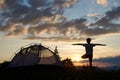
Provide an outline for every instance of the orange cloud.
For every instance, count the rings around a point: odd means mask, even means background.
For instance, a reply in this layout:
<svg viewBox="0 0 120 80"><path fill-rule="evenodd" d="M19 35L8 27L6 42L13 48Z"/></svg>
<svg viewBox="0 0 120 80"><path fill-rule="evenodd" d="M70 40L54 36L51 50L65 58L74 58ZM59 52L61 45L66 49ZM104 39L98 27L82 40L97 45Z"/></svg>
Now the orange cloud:
<svg viewBox="0 0 120 80"><path fill-rule="evenodd" d="M104 5L102 6L107 6L108 4L108 0L97 0L97 4Z"/></svg>
<svg viewBox="0 0 120 80"><path fill-rule="evenodd" d="M96 13L92 14L87 14L88 17L93 17L100 16Z"/></svg>

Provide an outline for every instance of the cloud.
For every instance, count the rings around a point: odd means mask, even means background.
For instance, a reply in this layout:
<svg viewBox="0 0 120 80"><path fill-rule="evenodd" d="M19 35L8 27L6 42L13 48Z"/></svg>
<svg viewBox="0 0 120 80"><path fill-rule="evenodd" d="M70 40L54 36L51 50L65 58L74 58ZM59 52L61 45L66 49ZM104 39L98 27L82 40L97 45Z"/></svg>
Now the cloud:
<svg viewBox="0 0 120 80"><path fill-rule="evenodd" d="M88 28L88 29L82 30L82 33L83 35L87 35L87 36L97 36L97 35L105 35L105 34L111 34L111 33L120 33L120 27L119 27L120 25L117 24L109 24L109 26L103 27L102 26L96 27L95 28ZM110 26L110 27L109 27Z"/></svg>
<svg viewBox="0 0 120 80"><path fill-rule="evenodd" d="M66 7L70 7L79 1L77 0L55 0L54 5L56 7L65 8Z"/></svg>
<svg viewBox="0 0 120 80"><path fill-rule="evenodd" d="M70 40L70 37L62 36L54 36L47 38L49 37L45 37L35 36L28 36L28 37L23 39L28 40L32 40L36 39L34 40L39 39L46 41L59 41L57 42L61 41L65 41L69 42L74 41L80 41L84 39L82 38L71 38Z"/></svg>
<svg viewBox="0 0 120 80"><path fill-rule="evenodd" d="M119 24L112 23L112 20L117 19L119 19L120 15L120 6L115 8L114 8L111 10L106 12L104 17L103 17L96 22L91 24L90 26L93 28L90 28L83 30L83 34L94 36L95 35L102 35L112 33L120 33L120 26L119 28L120 24L118 23Z"/></svg>
<svg viewBox="0 0 120 80"><path fill-rule="evenodd" d="M3 27L0 27L0 31L4 31L6 33L5 36L7 37L11 37L18 36L22 35L26 33L26 29L24 28L22 24L11 24L11 25Z"/></svg>
<svg viewBox="0 0 120 80"><path fill-rule="evenodd" d="M94 21L94 22L98 20L99 20L99 18L103 15L101 15L97 13L89 13L85 16L88 18Z"/></svg>
<svg viewBox="0 0 120 80"><path fill-rule="evenodd" d="M120 56L117 56L113 57L109 57L97 59L94 60L94 62L98 62L107 63L111 63L109 64L120 66L120 62L119 64L120 60Z"/></svg>
<svg viewBox="0 0 120 80"><path fill-rule="evenodd" d="M82 39L80 38L84 38L90 36L102 35L112 33L119 33L120 31L120 24L116 24L112 22L114 21L112 20L117 19L120 17L120 6L112 9L112 10L106 12L104 16L102 18L98 18L97 22L91 23L88 22L87 18L81 18L70 20L68 21L66 17L64 16L63 15L65 8L71 7L79 0L13 0L5 0L7 1L3 4L7 5L2 9L1 8L0 17L0 31L5 32L5 36L9 37L10 36L24 36L24 39L42 39L57 40L68 41L68 40L72 41L76 40L77 41ZM99 15L95 13L96 14L87 14L87 17L94 18L94 17L98 17ZM98 1L102 3L100 0ZM88 23L91 25L87 25Z"/></svg>
<svg viewBox="0 0 120 80"><path fill-rule="evenodd" d="M56 28L55 29L58 29L59 24L61 24L61 23L66 21L66 18L62 16L64 9L64 8L69 7L70 7L75 4L78 0L13 0L15 1L11 0L6 0L4 3L6 6L2 9L1 10L2 13L0 13L0 31L6 32L6 36L18 35L19 34L24 34L23 31L27 28L25 27L24 26L29 25L30 25L27 29L27 34L30 35L36 36L36 34L41 34L39 33L44 32L47 31L45 32L52 34L50 33L56 32L53 30L51 30L55 28L52 27L58 27ZM20 24L22 23L24 25L21 27L16 27L18 26L11 27L14 26L10 24L12 24L17 25L15 24ZM11 28L16 28L12 30L11 29ZM62 32L64 31L60 31L58 32ZM21 33L20 32L21 30ZM53 32L50 32L51 31Z"/></svg>
<svg viewBox="0 0 120 80"><path fill-rule="evenodd" d="M69 41L79 40L81 39L80 34L80 32L81 30L86 28L86 23L85 25L86 19L80 18L82 19L79 19L68 21L58 23L54 23L54 24L50 22L43 24L38 25L36 26L32 26L28 28L28 34L25 39L46 39L53 40L58 41L56 40L66 41L71 40Z"/></svg>
<svg viewBox="0 0 120 80"><path fill-rule="evenodd" d="M30 24L28 23L34 22L35 24L35 20L37 24L39 22L40 22L41 18L46 17L54 17L54 15L58 14L62 15L60 14L63 14L64 8L69 7L70 7L75 4L78 0L13 0L15 1L11 0L6 0L4 4L7 6L3 9L3 13L0 15L3 16L6 18L9 18L7 17L12 18L7 22L21 22L25 24ZM38 20L39 18L39 21Z"/></svg>
<svg viewBox="0 0 120 80"><path fill-rule="evenodd" d="M87 14L87 17L93 17L100 16L96 13L92 14Z"/></svg>
<svg viewBox="0 0 120 80"><path fill-rule="evenodd" d="M120 66L120 62L119 64L120 60L120 56L117 56L113 57L107 57L96 59L93 60L93 64L96 63L94 64L98 63L97 66L102 66L104 65L104 67L115 66ZM83 60L82 63L86 63L87 61L88 60ZM100 65L100 64L101 64L102 65Z"/></svg>
<svg viewBox="0 0 120 80"><path fill-rule="evenodd" d="M108 4L108 0L97 0L97 4L104 5L102 6L107 6Z"/></svg>
<svg viewBox="0 0 120 80"><path fill-rule="evenodd" d="M94 24L95 26L95 24L99 26L107 26L110 22L110 21L114 19L118 19L120 16L120 6L115 8L114 8L111 10L106 12L104 17L103 17L98 21Z"/></svg>

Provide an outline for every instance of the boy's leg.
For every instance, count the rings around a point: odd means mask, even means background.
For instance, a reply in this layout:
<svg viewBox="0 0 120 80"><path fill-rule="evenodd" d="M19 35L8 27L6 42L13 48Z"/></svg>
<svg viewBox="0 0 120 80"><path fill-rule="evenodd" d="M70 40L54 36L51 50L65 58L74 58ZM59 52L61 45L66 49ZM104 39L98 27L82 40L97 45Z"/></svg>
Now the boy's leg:
<svg viewBox="0 0 120 80"><path fill-rule="evenodd" d="M85 54L80 57L83 59L84 59L88 58L87 54Z"/></svg>
<svg viewBox="0 0 120 80"><path fill-rule="evenodd" d="M92 67L92 59L90 57L89 60L90 67Z"/></svg>
<svg viewBox="0 0 120 80"><path fill-rule="evenodd" d="M92 55L90 56L89 57L89 62L91 68L92 66L92 57L93 59Z"/></svg>

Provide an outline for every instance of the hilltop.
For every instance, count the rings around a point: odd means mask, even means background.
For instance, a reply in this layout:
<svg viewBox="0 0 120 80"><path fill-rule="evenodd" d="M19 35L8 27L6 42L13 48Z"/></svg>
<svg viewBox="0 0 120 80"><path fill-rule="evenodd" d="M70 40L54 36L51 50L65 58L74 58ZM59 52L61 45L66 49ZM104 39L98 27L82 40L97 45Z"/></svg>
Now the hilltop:
<svg viewBox="0 0 120 80"><path fill-rule="evenodd" d="M62 68L57 66L40 65L37 65L33 66L28 66L24 67L12 68L0 69L0 73L1 77L0 78L3 79L14 79L21 80L28 79L33 80L37 79L52 80L120 80L120 75L119 77L120 71L120 70L106 70L96 67L90 67L82 66L81 68L77 69L75 68L77 67L73 67L69 68L71 67Z"/></svg>

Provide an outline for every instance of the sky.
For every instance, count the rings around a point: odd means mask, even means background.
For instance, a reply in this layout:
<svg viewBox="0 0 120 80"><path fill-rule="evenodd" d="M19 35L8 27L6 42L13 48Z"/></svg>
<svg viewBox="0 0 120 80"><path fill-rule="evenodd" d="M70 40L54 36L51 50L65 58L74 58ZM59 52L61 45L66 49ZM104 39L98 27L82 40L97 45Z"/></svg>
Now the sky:
<svg viewBox="0 0 120 80"><path fill-rule="evenodd" d="M33 43L40 43L49 47L53 49L53 51L56 45L58 47L59 55L60 55L62 59L69 58L70 58L74 61L83 61L83 59L81 59L81 55L85 54L84 47L80 46L74 46L70 44L77 43L86 43L85 40L88 37L92 38L92 43L99 43L108 45L103 47L99 46L98 46L94 48L94 59L97 59L98 62L103 58L107 59L112 57L112 59L114 58L118 60L120 55L120 44L119 39L120 41L120 0L0 0L0 62L4 61L9 60L13 57L15 52L23 46ZM110 61L106 62L111 64Z"/></svg>

